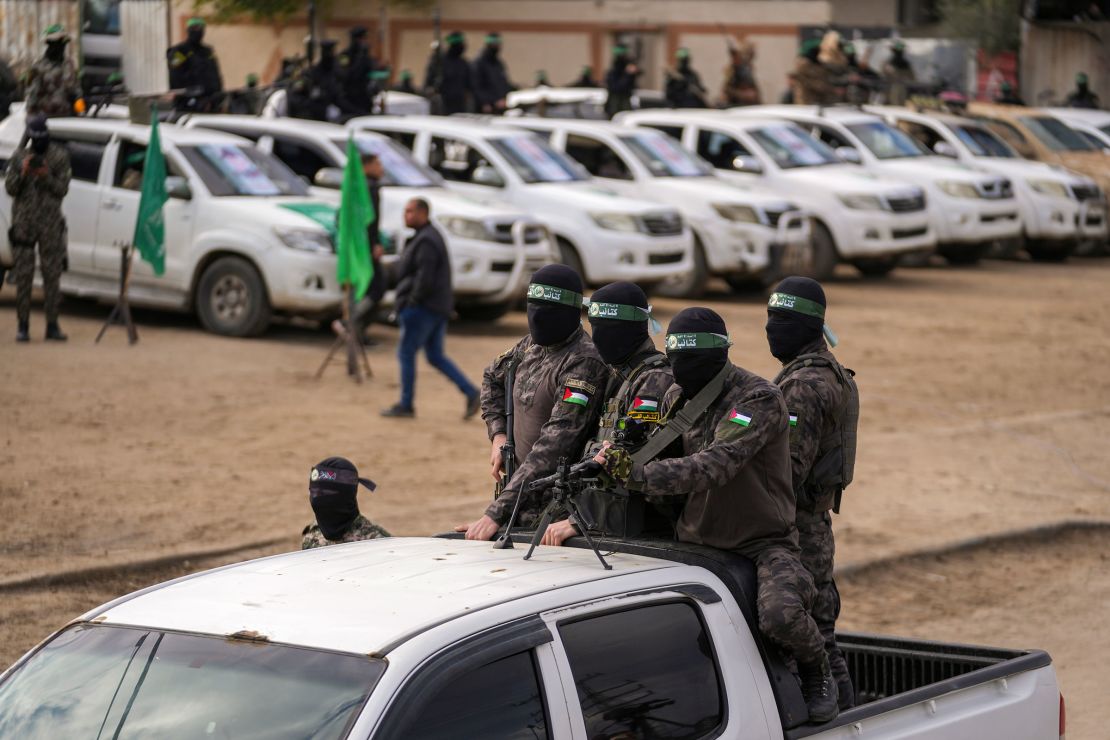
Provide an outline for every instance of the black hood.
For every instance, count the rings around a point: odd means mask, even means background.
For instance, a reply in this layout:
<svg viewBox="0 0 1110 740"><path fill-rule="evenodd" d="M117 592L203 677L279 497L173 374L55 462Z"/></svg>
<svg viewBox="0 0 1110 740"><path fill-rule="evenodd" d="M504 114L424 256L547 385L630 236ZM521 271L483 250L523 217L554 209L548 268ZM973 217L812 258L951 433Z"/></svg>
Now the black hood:
<svg viewBox="0 0 1110 740"><path fill-rule="evenodd" d="M310 474L309 491L310 503L321 531L328 540L337 540L348 531L360 513L357 502L357 491L360 484L373 491L376 485L371 481L358 477L358 471L350 461L339 457L332 457L324 460L314 466Z"/></svg>
<svg viewBox="0 0 1110 740"><path fill-rule="evenodd" d="M608 284L595 292L590 299L589 317L593 342L603 360L611 366L620 366L630 359L633 354L649 340L649 319L647 296L636 284L621 281Z"/></svg>
<svg viewBox="0 0 1110 740"><path fill-rule="evenodd" d="M581 311L583 284L581 277L572 269L564 265L553 264L543 267L534 274L529 288L527 314L530 334L534 342L542 346L551 346L559 344L569 338L581 325Z"/></svg>
<svg viewBox="0 0 1110 740"><path fill-rule="evenodd" d="M822 286L816 281L809 278L793 276L785 279L777 286L768 303L767 338L772 355L785 364L798 356L802 349L822 336L824 325L824 310L827 304Z"/></svg>
<svg viewBox="0 0 1110 740"><path fill-rule="evenodd" d="M683 348L677 338L682 335L714 335L720 338L727 338L727 329L723 320L718 314L710 309L701 307L692 307L683 310L672 319L668 328L667 351L675 381L682 389L682 398L691 399L709 383L728 363L728 346L708 348Z"/></svg>

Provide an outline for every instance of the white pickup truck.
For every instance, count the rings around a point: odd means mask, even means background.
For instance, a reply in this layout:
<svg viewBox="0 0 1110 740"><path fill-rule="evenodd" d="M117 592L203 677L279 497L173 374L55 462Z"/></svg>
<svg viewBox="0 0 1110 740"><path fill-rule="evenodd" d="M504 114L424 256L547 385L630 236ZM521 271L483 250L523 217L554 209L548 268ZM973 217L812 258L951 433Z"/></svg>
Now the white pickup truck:
<svg viewBox="0 0 1110 740"><path fill-rule="evenodd" d="M881 118L856 108L780 105L735 108L729 111L736 115L752 115L779 118L795 123L834 150L845 161L856 163L869 172L920 186L925 190L932 227L937 237L937 253L953 264L973 264L987 254L997 242L1018 238L1022 231L1022 223L1010 178L975 169L936 154Z"/></svg>
<svg viewBox="0 0 1110 740"><path fill-rule="evenodd" d="M739 556L694 546L648 541L605 541L612 570L602 570L589 549L540 547L531 561L521 560L521 550L493 550L489 543L434 538L387 538L274 556L177 579L112 601L79 617L0 674L0 737L25 738L162 737L454 740L486 739L621 740L644 738L951 740L1056 740L1064 734L1063 704L1049 654L840 633L859 704L825 725L809 724L796 677L756 629L754 567Z"/></svg>
<svg viewBox="0 0 1110 740"><path fill-rule="evenodd" d="M868 106L867 110L881 116L929 149L973 168L1007 177L1012 184L1021 213L1023 228L1022 238L1012 253L1022 247L1036 260L1061 260L1089 242L1105 243L1108 232L1106 197L1095 180L1061 166L1025 159L986 125L976 120L938 112L923 112L896 106Z"/></svg>
<svg viewBox="0 0 1110 740"><path fill-rule="evenodd" d="M546 227L511 205L493 200L482 202L448 190L439 176L385 136L362 130L353 136L360 152L378 155L384 169L381 191L380 230L389 236L393 250L382 259L386 268L398 259L410 231L403 224L403 207L410 198L419 197L430 202L432 219L444 235L452 265L452 285L460 317L488 321L505 314L524 294L531 273L558 257ZM232 115L192 115L180 121L185 127L216 130L250 139L263 151L275 156L299 176L315 185L313 195L338 205L349 130L335 124L287 118L266 118Z"/></svg>
<svg viewBox="0 0 1110 740"><path fill-rule="evenodd" d="M491 126L471 118L434 116L370 116L350 120L348 127L356 131L368 130L384 134L414 153L417 160L426 164L445 178L450 188L474 198L493 198L508 202L548 225L555 237L561 261L577 270L590 285L626 279L646 287L692 271L693 236L689 226L674 207L618 195L590 176L584 168L531 132Z"/></svg>
<svg viewBox="0 0 1110 740"><path fill-rule="evenodd" d="M925 191L915 185L879 177L841 161L832 150L791 123L773 118L750 118L721 111L681 110L649 110L618 114L614 119L623 125L657 129L676 138L714 166L720 176L745 187L756 186L789 199L813 214L813 267L808 273L820 281L830 276L838 261L849 262L865 275L885 275L897 266L903 255L933 251L937 239L929 220Z"/></svg>
<svg viewBox="0 0 1110 740"><path fill-rule="evenodd" d="M128 296L134 305L195 312L206 329L219 334L249 336L264 333L275 312L323 318L338 312L342 294L337 283L333 239L336 207L311 196L307 186L282 163L241 138L211 131L185 129L167 124L159 127L167 167L169 200L165 206L165 273L157 277L149 264L135 257ZM118 294L121 245L132 242L140 197L141 171L150 128L116 119L56 118L48 122L52 137L70 150L73 179L62 209L68 226L68 268L61 280L62 293L109 300ZM18 144L24 128L21 114L4 122L0 146L0 165L4 164ZM11 247L7 239L10 197L0 191L0 264L12 265Z"/></svg>
<svg viewBox="0 0 1110 740"><path fill-rule="evenodd" d="M792 272L792 262L810 259L810 216L783 197L744 191L717 178L711 166L672 138L650 129L637 130L607 122L528 117L492 118L491 124L524 128L546 139L551 146L571 156L599 180L619 194L651 200L677 207L694 232L694 267L689 276L660 286L660 292L681 296L700 296L710 276L721 276L736 290L767 286L778 279L784 269Z"/></svg>

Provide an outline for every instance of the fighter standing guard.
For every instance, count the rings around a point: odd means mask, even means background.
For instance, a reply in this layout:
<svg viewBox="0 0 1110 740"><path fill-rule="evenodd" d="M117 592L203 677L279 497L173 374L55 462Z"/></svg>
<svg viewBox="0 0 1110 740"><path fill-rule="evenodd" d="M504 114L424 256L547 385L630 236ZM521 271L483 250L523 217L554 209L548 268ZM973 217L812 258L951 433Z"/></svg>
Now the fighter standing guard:
<svg viewBox="0 0 1110 740"><path fill-rule="evenodd" d="M223 86L218 61L212 47L202 43L206 28L205 20L194 16L186 22L187 39L167 50L167 60L169 71L169 85L171 89L185 91L174 98L174 109L181 112L215 112L221 101Z"/></svg>
<svg viewBox="0 0 1110 740"><path fill-rule="evenodd" d="M83 112L83 107L76 69L72 61L66 57L65 52L70 39L60 24L53 24L45 30L43 36L46 46L45 54L34 63L28 73L26 109L28 116L39 114L49 117L64 117Z"/></svg>
<svg viewBox="0 0 1110 740"><path fill-rule="evenodd" d="M652 425L659 421L663 396L674 382L667 356L657 349L649 334L649 325L659 326L652 317L646 294L639 286L628 282L615 282L598 289L590 299L588 314L595 348L609 368L609 379L602 398L603 410L594 442L587 448L584 459L592 458L605 443L611 441L618 426L631 420ZM549 525L541 542L546 545L560 545L568 538L576 534L576 528L565 519ZM586 501L581 504L596 514ZM596 499L612 497L599 494Z"/></svg>
<svg viewBox="0 0 1110 740"><path fill-rule="evenodd" d="M13 271L17 293L17 342L28 342L31 295L35 264L35 248L37 243L43 279L47 340L64 341L68 338L59 328L60 282L67 254L66 224L62 211L62 203L67 193L72 173L69 154L65 147L51 141L45 115L30 116L27 126L28 143L15 151L6 169L5 187L12 200L12 220L8 235L14 258Z"/></svg>
<svg viewBox="0 0 1110 740"><path fill-rule="evenodd" d="M688 308L679 313L669 325L666 343L675 381L663 400L664 432L679 432L685 456L640 463L626 450L610 446L596 457L608 474L630 489L661 496L686 495L686 503L676 528L677 540L734 551L755 563L758 585L757 607L760 630L773 642L791 653L796 660L810 721L827 722L838 715L836 688L820 632L809 612L815 594L812 579L800 561L790 464L788 415L781 392L774 384L728 361L728 332L721 317L707 308Z"/></svg>
<svg viewBox="0 0 1110 740"><path fill-rule="evenodd" d="M839 364L824 340L827 335L835 347L834 335L825 326L826 297L820 283L800 276L783 279L769 299L766 330L770 351L785 366L775 380L782 392L789 413L792 480L796 499L796 518L802 562L814 580L817 593L811 613L823 637L833 675L836 680L841 710L854 706L854 690L843 654L836 645L835 624L842 603L833 576L835 547L830 510L839 512L841 492L853 479L859 400L853 372Z"/></svg>
<svg viewBox="0 0 1110 740"><path fill-rule="evenodd" d="M508 521L515 505L518 509L516 522L523 527L533 525L546 503L541 492L528 491L525 484L553 473L560 458L577 460L596 427L601 395L610 374L581 323L583 282L573 269L558 264L545 266L534 274L528 289L528 312L529 335L495 360L484 372L481 399L482 414L491 442L491 475L500 481L502 465L501 448L506 441L507 407L505 401L505 385L508 372L513 371L513 422L516 453L519 464L511 479L505 482L501 492L479 520L455 528L466 532L467 539L488 540Z"/></svg>

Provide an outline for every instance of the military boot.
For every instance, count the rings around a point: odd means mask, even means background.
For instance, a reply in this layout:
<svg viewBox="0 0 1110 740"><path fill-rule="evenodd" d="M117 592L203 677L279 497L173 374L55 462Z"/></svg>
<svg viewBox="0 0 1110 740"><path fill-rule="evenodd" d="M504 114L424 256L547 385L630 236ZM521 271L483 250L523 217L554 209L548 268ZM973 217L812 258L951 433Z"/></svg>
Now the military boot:
<svg viewBox="0 0 1110 740"><path fill-rule="evenodd" d="M822 658L819 664L798 664L799 676L801 680L803 697L806 701L810 723L823 723L835 719L839 714L837 685L833 676L826 656Z"/></svg>
<svg viewBox="0 0 1110 740"><path fill-rule="evenodd" d="M30 342L29 329L29 321L19 321L16 338L16 342Z"/></svg>
<svg viewBox="0 0 1110 740"><path fill-rule="evenodd" d="M46 327L45 340L65 342L68 338L67 335L62 332L57 322L49 322Z"/></svg>

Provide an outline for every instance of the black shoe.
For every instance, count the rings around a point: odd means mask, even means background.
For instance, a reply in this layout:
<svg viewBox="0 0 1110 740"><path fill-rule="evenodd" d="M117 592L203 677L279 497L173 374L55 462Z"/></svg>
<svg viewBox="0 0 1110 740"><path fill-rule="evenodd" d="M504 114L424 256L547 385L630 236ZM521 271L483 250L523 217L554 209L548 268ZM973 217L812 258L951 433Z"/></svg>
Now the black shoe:
<svg viewBox="0 0 1110 740"><path fill-rule="evenodd" d="M854 686L850 676L847 675L837 676L837 683L838 703L840 711L845 711L855 706L855 697Z"/></svg>
<svg viewBox="0 0 1110 740"><path fill-rule="evenodd" d="M392 418L414 418L414 411L412 408L406 407L400 404L395 404L395 405L381 412L381 416Z"/></svg>
<svg viewBox="0 0 1110 740"><path fill-rule="evenodd" d="M823 658L819 664L811 665L798 664L803 696L806 701L810 723L823 723L835 719L839 713L837 685L832 675L827 658Z"/></svg>
<svg viewBox="0 0 1110 740"><path fill-rule="evenodd" d="M467 397L464 415L464 420L469 419L475 415L480 409L480 393L475 393L472 395Z"/></svg>
<svg viewBox="0 0 1110 740"><path fill-rule="evenodd" d="M29 322L25 321L19 322L15 341L25 343L30 341L29 330Z"/></svg>
<svg viewBox="0 0 1110 740"><path fill-rule="evenodd" d="M65 342L68 338L61 330L57 322L50 322L47 326L45 335L45 339L51 341L56 341Z"/></svg>

